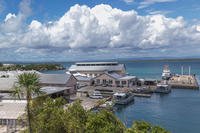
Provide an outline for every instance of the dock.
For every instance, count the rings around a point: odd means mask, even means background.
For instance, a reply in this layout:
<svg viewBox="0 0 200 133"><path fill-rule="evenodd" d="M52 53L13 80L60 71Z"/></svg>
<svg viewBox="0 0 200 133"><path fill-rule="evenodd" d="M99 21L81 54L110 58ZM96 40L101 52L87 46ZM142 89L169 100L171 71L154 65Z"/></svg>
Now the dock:
<svg viewBox="0 0 200 133"><path fill-rule="evenodd" d="M141 97L150 98L151 96L151 94L138 93L134 93L132 94L136 97Z"/></svg>
<svg viewBox="0 0 200 133"><path fill-rule="evenodd" d="M175 75L170 78L168 83L170 84L172 88L176 88L189 89L199 89L199 86L196 78L195 75Z"/></svg>

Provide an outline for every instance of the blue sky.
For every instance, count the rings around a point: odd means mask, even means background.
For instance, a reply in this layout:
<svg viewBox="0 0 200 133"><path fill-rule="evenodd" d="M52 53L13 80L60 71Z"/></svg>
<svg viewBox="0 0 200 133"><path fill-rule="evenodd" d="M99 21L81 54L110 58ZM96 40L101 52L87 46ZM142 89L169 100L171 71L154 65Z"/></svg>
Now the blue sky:
<svg viewBox="0 0 200 133"><path fill-rule="evenodd" d="M115 8L118 8L124 10L130 10L134 9L135 10L141 15L146 15L150 13L148 12L159 11L167 12L167 16L169 17L173 17L182 16L187 20L198 19L200 19L200 1L198 0L174 0L167 2L156 2L144 8L139 9L140 4L145 1L143 0L133 0L133 2L125 2L125 0L59 0L58 2L54 0L35 0L31 2L31 7L34 12L33 13L31 17L30 15L30 19L37 19L42 21L46 21L59 18L61 16L72 6L76 4L85 5L92 7L99 4L108 4ZM2 10L1 13L1 19L5 19L4 18L9 12L16 13L18 12L20 0L0 0L2 5L4 6L3 12ZM153 0L151 1L155 1L157 0Z"/></svg>
<svg viewBox="0 0 200 133"><path fill-rule="evenodd" d="M148 57L199 57L200 47L200 0L61 0L57 1L53 0L0 0L0 61L60 61L94 59L125 58Z"/></svg>

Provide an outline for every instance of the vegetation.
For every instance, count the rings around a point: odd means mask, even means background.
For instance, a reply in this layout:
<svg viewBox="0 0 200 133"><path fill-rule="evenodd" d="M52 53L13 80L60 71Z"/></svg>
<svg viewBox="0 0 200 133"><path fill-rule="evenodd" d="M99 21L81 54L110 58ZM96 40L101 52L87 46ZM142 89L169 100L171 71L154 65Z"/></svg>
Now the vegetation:
<svg viewBox="0 0 200 133"><path fill-rule="evenodd" d="M127 129L126 133L169 133L169 131L167 131L163 128L158 126L155 126L147 122L143 121L136 121L132 126L132 127Z"/></svg>
<svg viewBox="0 0 200 133"><path fill-rule="evenodd" d="M32 129L33 133L168 133L166 130L160 127L151 125L152 124L142 121L138 121L134 123L132 127L127 129L124 125L112 112L105 110L100 111L98 112L88 111L84 110L80 103L80 101L77 101L67 107L63 106L67 103L64 99L60 98L54 99L47 97L40 97L33 101L31 105L30 113L31 111L31 116L35 117L31 117ZM28 132L28 129L27 131L24 132Z"/></svg>
<svg viewBox="0 0 200 133"><path fill-rule="evenodd" d="M23 65L19 64L9 65L3 66L5 65L0 64L0 71L5 71L20 70L35 70L39 71L50 70L62 70L65 68L60 64L29 64Z"/></svg>
<svg viewBox="0 0 200 133"><path fill-rule="evenodd" d="M38 95L42 92L40 92L39 79L38 75L35 73L24 73L18 76L18 82L14 88L13 95L18 97L19 99L24 98L26 98L27 102L27 108L26 106L27 111L27 115L29 130L30 133L32 133L31 118L30 104L31 104L33 94L34 95Z"/></svg>

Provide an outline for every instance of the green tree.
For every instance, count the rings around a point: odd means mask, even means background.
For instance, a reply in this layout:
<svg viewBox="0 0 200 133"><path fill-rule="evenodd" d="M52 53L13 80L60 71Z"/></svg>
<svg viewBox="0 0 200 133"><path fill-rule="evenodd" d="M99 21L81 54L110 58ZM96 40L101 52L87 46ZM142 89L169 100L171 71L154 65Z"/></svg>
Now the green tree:
<svg viewBox="0 0 200 133"><path fill-rule="evenodd" d="M35 73L23 73L18 76L18 80L17 83L14 88L13 95L17 96L20 99L25 98L27 100L27 104L26 108L27 112L27 116L29 129L29 132L32 133L31 120L30 104L31 104L33 94L34 95L38 95L42 92L40 92L39 80L39 76Z"/></svg>
<svg viewBox="0 0 200 133"><path fill-rule="evenodd" d="M33 103L31 107L31 112L33 116L34 114L34 118L32 121L33 132L40 133L64 133L65 131L64 122L65 110L63 109L63 105L67 103L66 102L64 99L60 98L54 99L47 97L40 97L33 101Z"/></svg>
<svg viewBox="0 0 200 133"><path fill-rule="evenodd" d="M85 132L85 128L88 116L88 114L86 110L84 110L84 109L81 105L80 101L78 101L80 100L76 101L71 105L68 106L65 112L64 122L66 131L72 133L81 133Z"/></svg>
<svg viewBox="0 0 200 133"><path fill-rule="evenodd" d="M125 127L121 121L119 120L118 119L112 112L106 110L102 110L102 111L96 113L92 113L92 111L89 115L88 120L86 124L86 133L123 133L125 129Z"/></svg>
<svg viewBox="0 0 200 133"><path fill-rule="evenodd" d="M132 126L132 127L127 129L126 132L127 133L169 133L168 131L161 127L157 126L155 126L145 121L135 121Z"/></svg>

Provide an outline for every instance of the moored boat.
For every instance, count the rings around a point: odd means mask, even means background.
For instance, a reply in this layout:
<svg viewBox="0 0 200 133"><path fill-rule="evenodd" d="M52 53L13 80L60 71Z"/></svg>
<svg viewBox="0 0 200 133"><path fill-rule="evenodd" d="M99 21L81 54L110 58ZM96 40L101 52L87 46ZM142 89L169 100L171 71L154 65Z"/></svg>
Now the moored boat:
<svg viewBox="0 0 200 133"><path fill-rule="evenodd" d="M114 104L123 105L125 105L133 101L134 101L134 95L131 93L115 93L113 96L113 98Z"/></svg>
<svg viewBox="0 0 200 133"><path fill-rule="evenodd" d="M156 89L155 92L156 93L162 93L167 94L171 92L171 86L167 84L158 84Z"/></svg>
<svg viewBox="0 0 200 133"><path fill-rule="evenodd" d="M165 65L163 69L162 75L162 79L167 80L169 80L171 76L171 73L168 65Z"/></svg>

